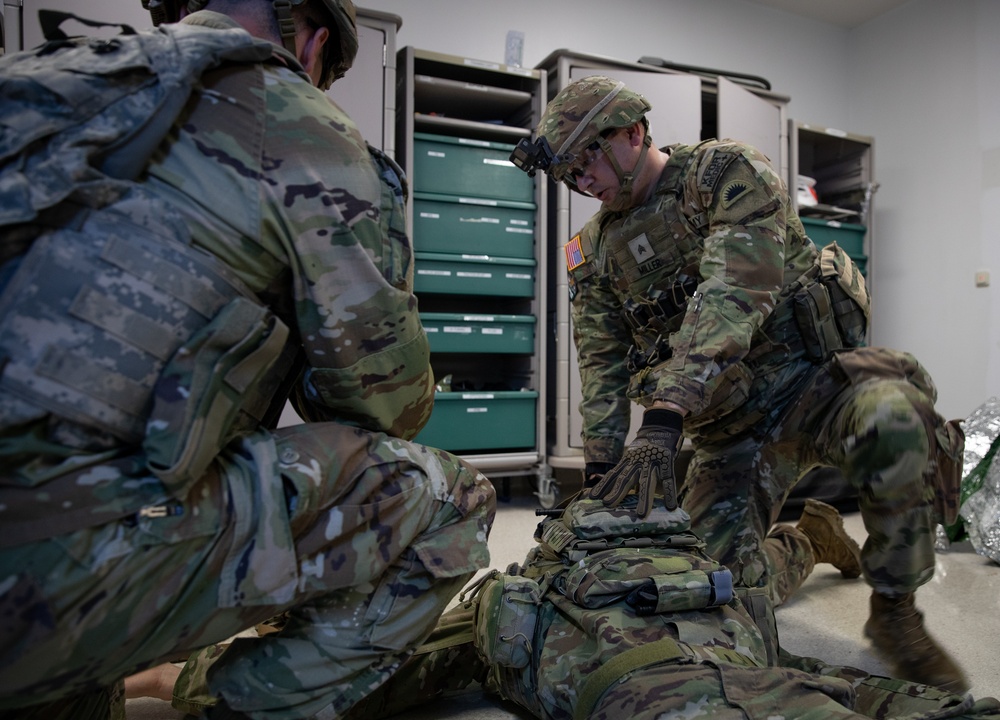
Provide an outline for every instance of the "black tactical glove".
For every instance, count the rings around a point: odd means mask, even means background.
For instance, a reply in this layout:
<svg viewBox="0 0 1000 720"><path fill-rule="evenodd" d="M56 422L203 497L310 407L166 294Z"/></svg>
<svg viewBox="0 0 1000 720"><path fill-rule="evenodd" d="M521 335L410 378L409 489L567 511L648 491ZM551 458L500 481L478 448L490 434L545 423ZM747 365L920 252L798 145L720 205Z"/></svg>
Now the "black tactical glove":
<svg viewBox="0 0 1000 720"><path fill-rule="evenodd" d="M584 470L584 488L587 489L594 487L604 476L609 471L616 465L614 463L600 462L586 462Z"/></svg>
<svg viewBox="0 0 1000 720"><path fill-rule="evenodd" d="M679 413L663 409L654 409L644 412L643 421L634 441L627 447L621 460L590 491L589 496L593 499L602 499L607 506L617 505L635 486L638 494L637 509L639 517L646 517L652 508L654 495L658 484L662 481L664 500L667 510L674 510L677 506L677 495L674 472L674 462L682 440L682 417Z"/></svg>

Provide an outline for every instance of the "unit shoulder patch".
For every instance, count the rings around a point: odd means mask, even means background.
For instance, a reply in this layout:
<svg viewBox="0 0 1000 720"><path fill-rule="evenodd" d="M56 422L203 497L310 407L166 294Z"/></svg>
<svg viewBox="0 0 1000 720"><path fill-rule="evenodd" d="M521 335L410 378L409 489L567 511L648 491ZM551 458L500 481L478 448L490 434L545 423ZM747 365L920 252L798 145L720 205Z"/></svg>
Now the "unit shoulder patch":
<svg viewBox="0 0 1000 720"><path fill-rule="evenodd" d="M740 199L745 196L753 190L752 185L744 180L737 180L729 183L724 187L720 195L722 207L727 209Z"/></svg>

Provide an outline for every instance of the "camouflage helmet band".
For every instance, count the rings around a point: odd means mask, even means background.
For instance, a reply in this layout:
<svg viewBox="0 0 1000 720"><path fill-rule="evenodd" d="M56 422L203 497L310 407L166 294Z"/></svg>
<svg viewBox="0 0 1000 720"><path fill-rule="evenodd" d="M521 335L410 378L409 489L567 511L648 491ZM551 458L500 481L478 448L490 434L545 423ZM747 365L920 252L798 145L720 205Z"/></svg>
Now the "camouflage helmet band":
<svg viewBox="0 0 1000 720"><path fill-rule="evenodd" d="M584 118L579 122L574 130L567 138L556 153L556 157L562 157L564 154L584 131L596 115L614 99L624 87L624 82L618 82L616 86L590 110Z"/></svg>

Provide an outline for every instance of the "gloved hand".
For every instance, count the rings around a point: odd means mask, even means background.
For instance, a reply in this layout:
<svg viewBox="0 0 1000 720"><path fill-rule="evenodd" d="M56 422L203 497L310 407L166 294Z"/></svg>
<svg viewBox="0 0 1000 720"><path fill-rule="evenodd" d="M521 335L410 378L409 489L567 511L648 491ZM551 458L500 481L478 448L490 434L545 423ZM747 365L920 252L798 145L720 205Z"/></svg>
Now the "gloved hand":
<svg viewBox="0 0 1000 720"><path fill-rule="evenodd" d="M593 499L602 499L607 506L617 505L636 485L638 494L637 511L639 517L646 517L652 508L654 495L658 484L662 481L664 501L668 510L677 508L677 495L674 471L674 462L681 443L683 422L680 414L666 409L654 409L645 411L642 424L633 442L627 447L621 460L590 491L589 496Z"/></svg>

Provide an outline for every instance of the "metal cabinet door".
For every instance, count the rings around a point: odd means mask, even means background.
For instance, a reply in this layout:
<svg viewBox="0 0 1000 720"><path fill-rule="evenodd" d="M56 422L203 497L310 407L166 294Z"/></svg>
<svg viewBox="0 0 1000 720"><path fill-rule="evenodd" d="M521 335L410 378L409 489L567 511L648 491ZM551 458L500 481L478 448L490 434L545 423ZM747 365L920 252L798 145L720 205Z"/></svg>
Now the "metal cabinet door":
<svg viewBox="0 0 1000 720"><path fill-rule="evenodd" d="M787 162L784 141L786 130L782 107L753 93L722 77L718 77L718 112L717 124L719 140L727 138L742 141L755 147L767 156L778 173L783 179L787 174Z"/></svg>

